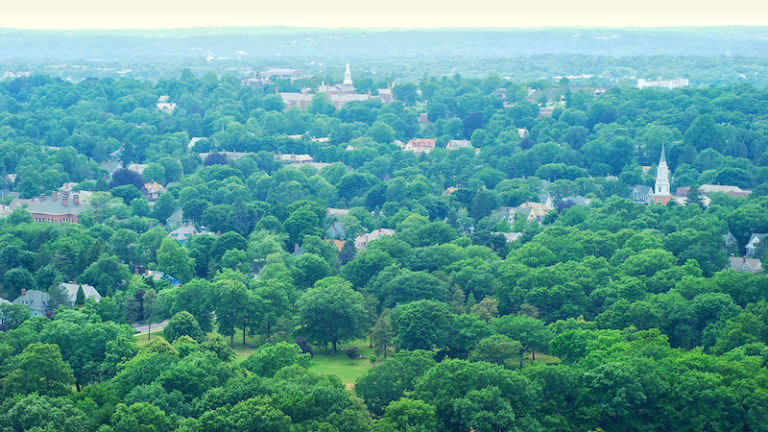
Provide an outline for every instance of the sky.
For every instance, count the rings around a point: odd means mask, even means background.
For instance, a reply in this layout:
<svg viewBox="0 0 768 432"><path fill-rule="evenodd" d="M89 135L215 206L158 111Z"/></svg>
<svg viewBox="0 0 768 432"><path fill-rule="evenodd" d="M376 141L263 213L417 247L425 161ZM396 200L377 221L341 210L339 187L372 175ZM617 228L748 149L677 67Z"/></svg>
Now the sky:
<svg viewBox="0 0 768 432"><path fill-rule="evenodd" d="M263 0L108 0L0 0L0 28L45 29L146 29L245 26L267 26L381 28L449 28L459 27L476 28L597 27L664 27L675 26L768 25L768 3L764 0L734 0L715 2L711 0L641 0L630 2L619 0L476 0L468 1L446 0L295 0L285 1Z"/></svg>

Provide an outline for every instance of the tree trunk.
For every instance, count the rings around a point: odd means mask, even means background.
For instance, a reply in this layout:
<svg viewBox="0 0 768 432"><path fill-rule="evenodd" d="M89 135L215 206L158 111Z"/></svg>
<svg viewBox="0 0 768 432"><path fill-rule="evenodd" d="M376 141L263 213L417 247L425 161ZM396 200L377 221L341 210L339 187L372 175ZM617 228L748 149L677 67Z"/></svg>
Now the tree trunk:
<svg viewBox="0 0 768 432"><path fill-rule="evenodd" d="M150 319L148 326L148 339L146 340L151 340L151 321Z"/></svg>
<svg viewBox="0 0 768 432"><path fill-rule="evenodd" d="M246 342L246 325L245 320L243 323L242 330L243 346L245 346Z"/></svg>
<svg viewBox="0 0 768 432"><path fill-rule="evenodd" d="M233 347L234 347L234 330L233 332L230 336L230 346Z"/></svg>
<svg viewBox="0 0 768 432"><path fill-rule="evenodd" d="M524 351L521 350L519 361L519 368L522 369L523 369L523 365Z"/></svg>
<svg viewBox="0 0 768 432"><path fill-rule="evenodd" d="M78 393L81 392L81 386L78 379L77 381L76 379L76 389Z"/></svg>
<svg viewBox="0 0 768 432"><path fill-rule="evenodd" d="M534 343L531 343L532 358L532 362L536 361L535 360L535 347Z"/></svg>
<svg viewBox="0 0 768 432"><path fill-rule="evenodd" d="M332 348L331 355L335 355L336 353L337 346L337 342L338 341L334 340L332 342Z"/></svg>

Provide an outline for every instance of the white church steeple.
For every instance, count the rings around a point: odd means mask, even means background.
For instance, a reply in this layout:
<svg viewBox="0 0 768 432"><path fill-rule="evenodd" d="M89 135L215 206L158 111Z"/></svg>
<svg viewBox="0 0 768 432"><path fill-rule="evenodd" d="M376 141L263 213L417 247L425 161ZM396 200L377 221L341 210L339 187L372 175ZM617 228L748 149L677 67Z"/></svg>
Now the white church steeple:
<svg viewBox="0 0 768 432"><path fill-rule="evenodd" d="M670 192L669 169L666 162L665 155L665 146L662 145L660 160L657 169L656 179L654 193L654 202L665 204L670 200Z"/></svg>
<svg viewBox="0 0 768 432"><path fill-rule="evenodd" d="M352 86L353 84L351 77L350 65L347 62L344 76L343 85L347 86Z"/></svg>

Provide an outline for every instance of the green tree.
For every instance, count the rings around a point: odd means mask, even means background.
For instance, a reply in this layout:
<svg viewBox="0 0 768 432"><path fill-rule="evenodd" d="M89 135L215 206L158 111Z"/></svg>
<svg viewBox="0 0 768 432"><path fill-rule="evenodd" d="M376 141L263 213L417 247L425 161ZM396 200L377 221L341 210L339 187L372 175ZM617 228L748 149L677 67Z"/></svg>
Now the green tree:
<svg viewBox="0 0 768 432"><path fill-rule="evenodd" d="M260 347L259 350L247 357L241 364L242 367L260 376L268 378L273 376L276 372L285 367L294 365L298 365L304 368L309 368L310 354L302 352L298 345L285 342L281 342L276 344L266 344Z"/></svg>
<svg viewBox="0 0 768 432"><path fill-rule="evenodd" d="M165 339L171 343L183 335L186 335L199 342L203 341L205 336L203 332L194 317L189 312L181 311L172 316L167 326L163 330L163 335Z"/></svg>
<svg viewBox="0 0 768 432"><path fill-rule="evenodd" d="M163 239L157 252L157 256L158 270L162 271L184 283L192 279L193 273L193 264L185 248L172 238L167 237Z"/></svg>
<svg viewBox="0 0 768 432"><path fill-rule="evenodd" d="M337 277L331 277L316 282L315 287L307 290L296 302L300 332L305 334L310 338L323 344L331 343L331 354L335 355L338 343L362 336L366 316L363 298L361 294L353 290L347 282Z"/></svg>
<svg viewBox="0 0 768 432"><path fill-rule="evenodd" d="M428 404L420 400L416 400L404 398L388 404L383 417L379 424L382 431L393 432L398 431L421 432L433 432L437 430L437 423L435 407Z"/></svg>
<svg viewBox="0 0 768 432"><path fill-rule="evenodd" d="M3 291L7 294L9 298L14 299L20 295L22 289L30 290L37 289L37 286L34 278L28 270L24 268L14 268L7 271L3 277L3 284L2 282Z"/></svg>
<svg viewBox="0 0 768 432"><path fill-rule="evenodd" d="M36 343L29 344L19 355L8 359L6 366L6 375L1 379L3 396L8 398L18 394L24 394L36 393L42 396L62 396L70 394L75 381L72 369L64 361L58 346L51 344Z"/></svg>
<svg viewBox="0 0 768 432"><path fill-rule="evenodd" d="M454 321L454 317L450 312L447 305L441 302L429 300L421 300L400 305L391 311L392 326L395 333L395 342L398 348L410 350L421 349L431 350L436 347L441 348L447 344L449 331Z"/></svg>

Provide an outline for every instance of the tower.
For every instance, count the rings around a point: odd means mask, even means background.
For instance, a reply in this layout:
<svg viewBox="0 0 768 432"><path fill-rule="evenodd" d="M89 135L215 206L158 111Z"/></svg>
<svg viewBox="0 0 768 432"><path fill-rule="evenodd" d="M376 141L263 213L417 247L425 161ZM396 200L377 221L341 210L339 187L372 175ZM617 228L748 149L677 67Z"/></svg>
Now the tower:
<svg viewBox="0 0 768 432"><path fill-rule="evenodd" d="M347 62L344 76L343 85L348 86L352 86L353 84L351 77L350 65Z"/></svg>
<svg viewBox="0 0 768 432"><path fill-rule="evenodd" d="M665 158L665 148L663 144L662 146L660 160L658 165L654 193L654 203L667 204L671 198L670 191L669 170Z"/></svg>

